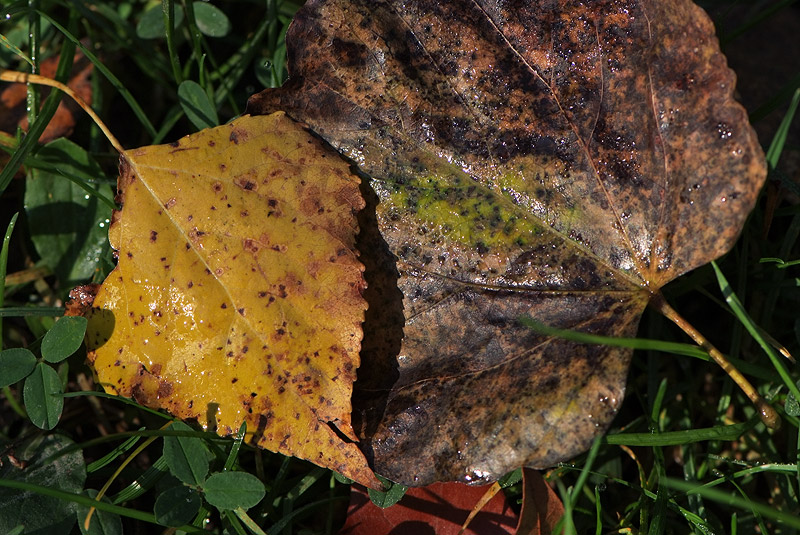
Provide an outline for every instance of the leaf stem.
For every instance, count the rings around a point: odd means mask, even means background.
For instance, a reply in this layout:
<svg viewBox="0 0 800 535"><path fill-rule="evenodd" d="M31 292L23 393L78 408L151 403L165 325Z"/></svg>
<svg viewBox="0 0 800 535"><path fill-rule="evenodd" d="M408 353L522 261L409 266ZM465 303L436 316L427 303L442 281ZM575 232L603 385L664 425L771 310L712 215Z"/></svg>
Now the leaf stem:
<svg viewBox="0 0 800 535"><path fill-rule="evenodd" d="M102 131L112 145L120 154L124 152L124 149L119 142L108 129L101 119L87 103L70 88L64 84L55 80L39 75L6 70L0 70L0 80L8 82L25 83L31 83L53 87L62 91L74 100L94 121Z"/></svg>
<svg viewBox="0 0 800 535"><path fill-rule="evenodd" d="M501 486L497 481L488 488L484 494L473 507L467 518L462 525L457 535L463 535L474 518L497 493L501 491Z"/></svg>
<svg viewBox="0 0 800 535"><path fill-rule="evenodd" d="M763 424L772 429L778 429L781 423L781 419L773 407L769 405L746 378L730 363L728 359L695 328L668 304L660 292L654 292L651 299L650 305L672 321L701 347L705 350L714 361L722 368L750 399L757 409Z"/></svg>

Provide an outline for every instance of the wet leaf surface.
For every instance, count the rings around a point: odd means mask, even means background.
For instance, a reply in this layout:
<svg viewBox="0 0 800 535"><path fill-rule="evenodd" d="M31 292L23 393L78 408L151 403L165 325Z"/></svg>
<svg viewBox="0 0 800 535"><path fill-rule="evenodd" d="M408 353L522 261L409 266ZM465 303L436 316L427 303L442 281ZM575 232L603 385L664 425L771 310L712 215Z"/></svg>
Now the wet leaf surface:
<svg viewBox="0 0 800 535"><path fill-rule="evenodd" d="M158 497L154 505L154 512L159 523L168 526L178 527L192 521L202 505L202 499L196 490L192 488L184 486L177 486L165 490Z"/></svg>
<svg viewBox="0 0 800 535"><path fill-rule="evenodd" d="M371 486L380 486L353 440L357 439L350 423L352 385L358 365L364 309L362 269L354 245L357 230L355 212L364 205L355 178L340 157L281 113L268 117L243 117L227 125L195 134L172 144L131 150L124 153L119 185L122 210L115 213L108 236L120 260L95 296L86 335L90 358L106 390L195 421L223 435L232 435L246 420L249 440L267 449L306 459Z"/></svg>
<svg viewBox="0 0 800 535"><path fill-rule="evenodd" d="M535 334L517 321L524 315L551 326L616 336L634 336L642 309L666 282L725 253L734 242L765 178L763 156L743 109L733 101L734 77L720 52L709 17L689 1L604 1L600 2L312 0L298 13L288 33L290 80L283 88L254 95L248 105L251 114L281 110L306 123L371 177L364 193L369 205L360 220L369 306L354 408L365 451L377 472L406 485L422 485L435 481L488 482L519 466L545 467L580 453L609 425L623 398L630 350L580 344Z"/></svg>

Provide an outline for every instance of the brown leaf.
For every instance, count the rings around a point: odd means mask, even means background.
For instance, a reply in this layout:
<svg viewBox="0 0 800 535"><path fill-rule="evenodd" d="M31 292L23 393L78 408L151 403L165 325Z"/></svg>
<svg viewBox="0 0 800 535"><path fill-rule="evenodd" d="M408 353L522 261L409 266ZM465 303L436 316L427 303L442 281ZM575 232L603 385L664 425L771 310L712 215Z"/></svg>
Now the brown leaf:
<svg viewBox="0 0 800 535"><path fill-rule="evenodd" d="M564 506L554 491L545 481L540 472L525 468L523 472L523 502L515 535L549 535L554 532L555 527L560 518L564 515Z"/></svg>
<svg viewBox="0 0 800 535"><path fill-rule="evenodd" d="M0 94L0 130L11 134L15 133L18 126L27 131L28 123L26 109L27 89L26 84L15 83L6 86ZM83 113L80 107L71 99L63 99L59 105L56 112L38 140L42 145L60 137L68 137L72 132L76 123L76 117ZM90 79L93 69L93 64L78 50L73 58L73 65L67 85L71 88L85 101L91 105L92 99L92 89ZM40 74L49 78L54 78L59 60L59 57L52 57L40 62ZM46 98L49 88L42 91L42 96Z"/></svg>
<svg viewBox="0 0 800 535"><path fill-rule="evenodd" d="M340 531L341 535L457 535L476 502L483 496L487 487L473 487L458 483L436 483L425 487L409 489L403 498L396 504L383 509L373 504L364 488L357 485L352 486L350 503L346 523ZM495 495L473 519L464 534L497 535L515 533L514 528L517 522L517 514L511 509L502 492Z"/></svg>
<svg viewBox="0 0 800 535"><path fill-rule="evenodd" d="M129 150L123 154L119 183L121 211L115 212L108 236L119 256L119 262L93 297L93 289L78 289L73 298L94 304L87 331L89 357L105 390L199 423L225 436L235 432L246 421L249 441L271 451L296 456L337 471L368 486L381 488L356 445L350 421L352 385L359 362L361 327L366 303L360 293L365 283L354 246L357 230L355 212L365 204L358 191L359 181L335 153L280 112L268 117L242 117L222 127L205 130L171 144Z"/></svg>
<svg viewBox="0 0 800 535"><path fill-rule="evenodd" d="M298 14L287 36L291 76L288 85L253 96L247 109L256 114L282 109L307 124L371 176L373 220L363 217L366 248L367 284L383 289L369 296L370 307L404 319L401 344L398 324L368 317L356 403L367 454L377 471L402 484L421 485L440 480L488 482L519 466L544 467L578 454L608 427L622 400L630 350L584 345L534 334L517 321L525 315L552 326L615 336L634 336L642 310L662 285L726 252L734 242L765 178L764 158L743 109L733 101L734 77L726 65L707 15L688 0L612 0L591 2L499 0L310 0ZM402 292L402 304L392 288L393 277Z"/></svg>

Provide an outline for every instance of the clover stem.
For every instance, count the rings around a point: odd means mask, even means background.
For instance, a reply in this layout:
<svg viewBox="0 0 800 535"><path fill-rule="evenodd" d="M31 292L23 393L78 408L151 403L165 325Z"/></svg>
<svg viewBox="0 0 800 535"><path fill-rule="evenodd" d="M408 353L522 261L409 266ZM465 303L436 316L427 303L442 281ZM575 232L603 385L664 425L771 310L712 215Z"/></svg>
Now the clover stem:
<svg viewBox="0 0 800 535"><path fill-rule="evenodd" d="M64 84L55 80L42 76L34 74L5 70L0 70L0 81L23 83L31 83L53 87L62 91L71 98L91 117L107 138L113 147L122 155L124 149L116 138L111 133L103 122L90 106L78 95L70 88Z"/></svg>
<svg viewBox="0 0 800 535"><path fill-rule="evenodd" d="M676 324L682 330L696 343L707 352L712 359L719 365L750 399L757 409L762 422L771 429L778 429L782 423L778 414L772 406L768 404L752 385L731 363L726 357L683 317L668 304L660 292L653 292L650 305Z"/></svg>

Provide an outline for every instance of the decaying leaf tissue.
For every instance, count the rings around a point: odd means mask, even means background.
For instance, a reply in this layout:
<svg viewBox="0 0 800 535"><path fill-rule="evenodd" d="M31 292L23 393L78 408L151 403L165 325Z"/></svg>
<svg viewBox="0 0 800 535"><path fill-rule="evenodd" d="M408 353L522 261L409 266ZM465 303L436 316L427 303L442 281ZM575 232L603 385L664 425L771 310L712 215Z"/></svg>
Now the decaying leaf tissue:
<svg viewBox="0 0 800 535"><path fill-rule="evenodd" d="M376 226L397 264L405 323L393 381L380 382L386 365L372 363L389 357L374 350L367 330L355 406L367 416L366 450L379 474L415 486L438 480L489 481L520 465L544 467L582 452L608 425L622 400L630 351L538 336L517 322L524 314L551 326L619 336L634 336L642 309L664 283L725 253L733 244L766 176L762 153L743 109L733 100L734 76L721 55L710 18L690 1L648 1L554 2L475 0L445 2L421 1L310 1L297 15L288 35L290 79L286 86L251 97L249 112L264 113L279 109L306 123L367 173L377 197ZM370 309L393 306L370 300Z"/></svg>
<svg viewBox="0 0 800 535"><path fill-rule="evenodd" d="M371 470L409 486L438 481L488 482L519 466L545 467L579 454L609 425L622 401L630 351L540 335L519 322L524 316L553 327L614 336L635 336L641 313L667 282L725 253L734 242L766 176L763 155L743 109L733 100L734 82L705 13L689 1L311 0L299 11L287 35L290 75L288 84L250 97L247 117L172 145L128 151L121 183L128 220L118 215L110 233L121 262L105 283L95 305L93 361L106 388L230 433L245 419L258 445L328 466L366 484L377 485ZM338 156L279 113L301 122L345 156L363 178L358 178Z"/></svg>

